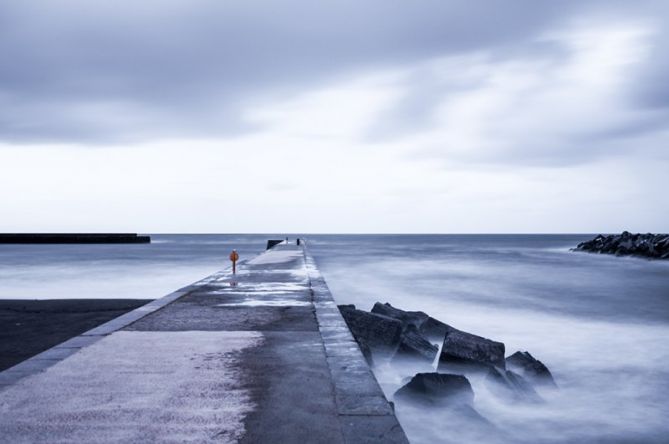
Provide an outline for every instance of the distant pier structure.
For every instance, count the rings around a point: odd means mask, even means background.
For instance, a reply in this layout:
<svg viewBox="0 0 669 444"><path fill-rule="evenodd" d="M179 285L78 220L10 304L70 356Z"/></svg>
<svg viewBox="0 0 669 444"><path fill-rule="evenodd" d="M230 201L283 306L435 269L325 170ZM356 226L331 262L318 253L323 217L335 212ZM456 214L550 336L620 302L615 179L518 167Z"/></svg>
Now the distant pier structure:
<svg viewBox="0 0 669 444"><path fill-rule="evenodd" d="M133 233L0 233L0 244L118 244L141 243L150 243L150 236Z"/></svg>

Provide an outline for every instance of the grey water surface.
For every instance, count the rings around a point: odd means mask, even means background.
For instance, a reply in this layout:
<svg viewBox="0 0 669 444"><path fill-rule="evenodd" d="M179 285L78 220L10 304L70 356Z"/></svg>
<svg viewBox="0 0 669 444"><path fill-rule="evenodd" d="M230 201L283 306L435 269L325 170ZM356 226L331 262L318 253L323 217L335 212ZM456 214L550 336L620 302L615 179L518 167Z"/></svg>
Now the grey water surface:
<svg viewBox="0 0 669 444"><path fill-rule="evenodd" d="M541 393L547 402L539 405L508 404L489 393L481 381L473 380L476 409L495 426L488 430L438 411L428 411L399 406L397 413L412 442L553 443L664 443L669 441L669 368L669 262L572 252L568 249L594 235L307 235L308 244L338 303L352 303L368 311L375 301L388 302L403 309L422 310L458 328L506 343L507 354L526 349L550 367L561 390ZM267 238L283 238L272 234L234 235L154 235L150 245L0 245L0 299L86 298L157 298L227 266L230 249L236 248L244 260L264 249ZM414 369L379 365L374 371L389 398Z"/></svg>

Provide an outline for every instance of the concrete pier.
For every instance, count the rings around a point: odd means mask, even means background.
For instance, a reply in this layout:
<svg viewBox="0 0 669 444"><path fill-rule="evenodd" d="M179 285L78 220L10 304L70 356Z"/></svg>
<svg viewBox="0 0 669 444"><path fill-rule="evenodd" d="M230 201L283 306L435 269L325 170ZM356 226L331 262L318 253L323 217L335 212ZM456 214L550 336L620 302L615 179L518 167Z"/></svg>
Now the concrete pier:
<svg viewBox="0 0 669 444"><path fill-rule="evenodd" d="M342 318L311 256L300 246L281 244L239 265L237 276L225 270L151 303L51 349L0 374L0 440L4 442L176 442L319 443L407 443L407 438Z"/></svg>

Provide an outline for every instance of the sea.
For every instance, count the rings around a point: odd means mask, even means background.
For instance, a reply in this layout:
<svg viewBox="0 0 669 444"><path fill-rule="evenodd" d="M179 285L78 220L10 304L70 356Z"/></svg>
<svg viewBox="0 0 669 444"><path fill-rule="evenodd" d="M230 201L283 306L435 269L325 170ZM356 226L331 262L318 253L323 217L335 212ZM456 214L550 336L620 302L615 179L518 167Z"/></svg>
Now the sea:
<svg viewBox="0 0 669 444"><path fill-rule="evenodd" d="M369 311L375 302L386 302L406 310L421 310L453 327L505 343L508 355L518 350L528 351L549 367L560 389L539 391L544 402L530 404L502 399L490 392L482 380L471 380L475 395L474 408L486 421L487 426L432 408L412 408L396 404L397 415L412 443L669 443L669 262L569 251L580 242L596 234L542 235L288 235L291 241L298 237L305 239L337 302ZM282 234L218 234L214 235L152 235L152 244L100 245L0 245L0 299L122 298L155 299L230 265L227 257L234 247L244 260L264 250L267 239L286 237ZM388 398L412 375L413 369L381 363L373 370Z"/></svg>

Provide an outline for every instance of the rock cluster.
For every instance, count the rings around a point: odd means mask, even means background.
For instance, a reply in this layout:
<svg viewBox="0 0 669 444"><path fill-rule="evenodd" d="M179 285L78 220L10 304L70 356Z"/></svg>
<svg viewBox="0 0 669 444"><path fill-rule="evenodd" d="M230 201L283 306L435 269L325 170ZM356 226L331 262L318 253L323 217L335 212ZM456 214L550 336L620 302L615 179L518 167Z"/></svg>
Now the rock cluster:
<svg viewBox="0 0 669 444"><path fill-rule="evenodd" d="M656 259L669 259L669 234L633 234L626 231L619 235L610 235L606 236L600 235L591 240L580 243L574 250L598 253L614 254L620 256L629 255L638 256Z"/></svg>
<svg viewBox="0 0 669 444"><path fill-rule="evenodd" d="M388 304L375 303L372 313L357 309L354 305L340 305L339 308L349 328L364 354L367 349L370 355L365 356L369 362L375 359L420 359L431 363L436 357L439 348L428 340L431 326L439 322L431 318L423 312L407 312L396 309ZM443 324L445 330L447 325Z"/></svg>
<svg viewBox="0 0 669 444"><path fill-rule="evenodd" d="M541 398L534 387L557 387L548 368L529 353L518 351L505 359L505 344L462 331L418 311L405 311L390 305L377 302L369 313L350 305L340 305L340 311L369 363L385 360L392 364L400 360L411 360L437 366L437 372L418 372L394 394L397 401L434 405L480 417L472 407L474 395L470 382L465 375L482 377L490 392L505 400L515 402L542 402Z"/></svg>

